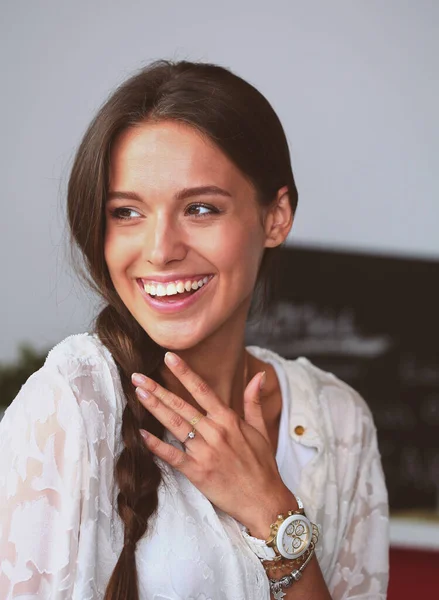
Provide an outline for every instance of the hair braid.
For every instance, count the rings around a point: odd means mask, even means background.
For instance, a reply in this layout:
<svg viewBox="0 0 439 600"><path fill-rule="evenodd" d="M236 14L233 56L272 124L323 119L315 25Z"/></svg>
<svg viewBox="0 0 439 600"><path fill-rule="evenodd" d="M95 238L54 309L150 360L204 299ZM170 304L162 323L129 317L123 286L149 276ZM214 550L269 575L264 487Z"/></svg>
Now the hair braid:
<svg viewBox="0 0 439 600"><path fill-rule="evenodd" d="M152 455L145 445L139 430L142 426L158 437L163 437L164 426L146 410L138 400L131 382L131 374L136 371L152 375L158 378L157 368L164 353L163 349L153 342L136 321L118 308L109 305L101 311L96 320L96 331L100 339L111 352L119 371L122 386L127 402L123 412L121 431L124 447L116 462L115 475L120 489L117 500L118 512L124 524L124 546L109 582L105 595L105 600L139 600L135 551L137 542L145 533L149 517L156 511L158 504L158 487L161 481L161 472Z"/></svg>

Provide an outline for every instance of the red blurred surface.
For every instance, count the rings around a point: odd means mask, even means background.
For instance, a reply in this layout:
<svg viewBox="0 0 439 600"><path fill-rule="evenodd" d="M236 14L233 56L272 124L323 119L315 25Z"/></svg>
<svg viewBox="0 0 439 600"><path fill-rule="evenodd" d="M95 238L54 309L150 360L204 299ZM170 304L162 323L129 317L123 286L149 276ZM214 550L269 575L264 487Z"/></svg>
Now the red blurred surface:
<svg viewBox="0 0 439 600"><path fill-rule="evenodd" d="M416 550L397 549L391 548L390 553L390 574L387 600L439 600L439 552L432 552Z"/></svg>

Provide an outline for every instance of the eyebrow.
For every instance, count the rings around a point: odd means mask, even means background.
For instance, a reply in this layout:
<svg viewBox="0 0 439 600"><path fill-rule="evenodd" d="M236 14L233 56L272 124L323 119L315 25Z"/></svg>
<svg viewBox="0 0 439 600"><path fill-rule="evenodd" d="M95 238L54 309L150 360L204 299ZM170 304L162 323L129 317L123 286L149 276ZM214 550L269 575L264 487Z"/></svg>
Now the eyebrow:
<svg viewBox="0 0 439 600"><path fill-rule="evenodd" d="M215 185L209 185L205 186L201 186L188 188L184 188L174 195L174 200L180 201L194 196L211 195L218 195L228 197L232 197L228 191ZM140 196L134 192L122 191L110 191L107 195L107 201L114 199L120 199L133 200L143 202Z"/></svg>

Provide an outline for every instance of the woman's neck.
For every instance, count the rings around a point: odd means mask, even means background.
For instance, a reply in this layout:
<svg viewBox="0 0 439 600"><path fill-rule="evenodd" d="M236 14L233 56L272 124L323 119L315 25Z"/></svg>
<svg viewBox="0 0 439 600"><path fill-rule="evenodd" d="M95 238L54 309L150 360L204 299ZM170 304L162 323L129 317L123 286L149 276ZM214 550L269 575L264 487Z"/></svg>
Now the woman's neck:
<svg viewBox="0 0 439 600"><path fill-rule="evenodd" d="M252 373L252 358L245 349L244 336L244 326L240 332L235 328L232 335L228 332L218 332L195 347L187 350L175 351L188 365L192 370L204 380L223 403L233 408L238 414L242 415L243 393L248 382L255 373ZM178 380L164 366L161 373L165 387L199 409L202 410Z"/></svg>

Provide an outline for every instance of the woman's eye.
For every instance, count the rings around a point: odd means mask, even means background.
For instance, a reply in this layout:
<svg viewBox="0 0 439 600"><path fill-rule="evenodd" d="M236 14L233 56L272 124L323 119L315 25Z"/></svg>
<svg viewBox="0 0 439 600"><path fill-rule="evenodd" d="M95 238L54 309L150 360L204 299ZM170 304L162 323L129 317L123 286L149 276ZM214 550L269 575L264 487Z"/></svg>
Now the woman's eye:
<svg viewBox="0 0 439 600"><path fill-rule="evenodd" d="M126 207L119 207L121 208L116 208L110 211L111 218L119 220L129 220L136 217L136 216L140 216L139 214L136 210ZM134 217L129 213L135 213Z"/></svg>
<svg viewBox="0 0 439 600"><path fill-rule="evenodd" d="M186 210L187 214L191 216L196 216L201 217L206 216L210 214L218 214L220 211L216 208L212 206L204 204L193 204L188 206Z"/></svg>

